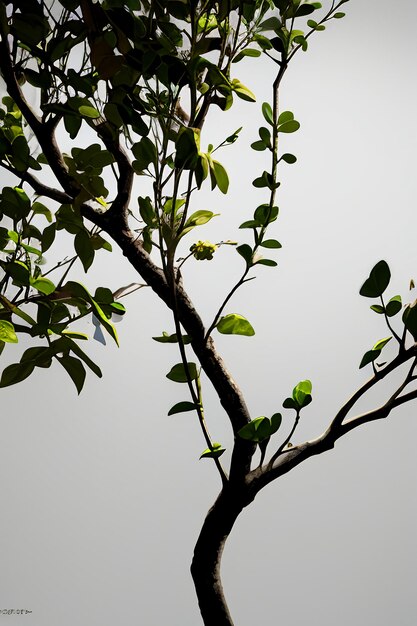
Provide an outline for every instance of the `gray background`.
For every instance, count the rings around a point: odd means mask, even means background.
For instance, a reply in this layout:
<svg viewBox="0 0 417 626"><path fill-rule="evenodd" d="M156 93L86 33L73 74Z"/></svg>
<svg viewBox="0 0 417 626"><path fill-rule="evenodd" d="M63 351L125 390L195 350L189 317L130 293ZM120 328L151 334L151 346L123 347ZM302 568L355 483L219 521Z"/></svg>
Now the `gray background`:
<svg viewBox="0 0 417 626"><path fill-rule="evenodd" d="M200 620L189 570L193 546L206 511L219 490L219 479L211 463L197 459L205 444L191 414L166 417L169 407L185 397L185 389L165 379L165 374L178 359L175 346L160 346L150 338L173 327L170 317L150 291L143 288L127 300L128 314L119 327L121 349L92 342L86 347L103 368L104 380L89 376L80 398L62 370L40 370L19 386L2 390L0 480L2 511L0 518L0 608L32 609L30 616L0 616L0 623L31 626L198 625ZM357 369L362 354L387 333L380 318L369 311L369 301L358 296L358 289L375 262L385 257L393 271L391 294L408 295L409 278L417 278L416 254L415 169L417 91L415 70L417 7L413 1L366 1L346 4L347 17L312 39L308 54L298 56L285 79L281 106L294 111L303 128L286 139L288 150L298 155L299 163L281 169L280 217L271 230L282 243L278 269L259 268L258 278L241 289L227 311L245 314L257 330L254 339L218 336L216 343L245 393L254 417L276 412L296 382L307 377L313 381L314 403L306 410L295 441L319 435L337 409L371 372ZM238 521L225 550L223 568L225 590L236 625L319 625L414 626L417 604L415 591L417 506L415 487L416 404L401 408L386 421L363 427L338 443L334 451L311 460L262 492ZM249 183L264 167L263 156L248 149L261 123L260 102L268 100L273 68L267 61L235 65L235 74L257 94L258 104L240 103L214 120L201 141L215 143L243 124L240 142L218 155L229 171L232 186L227 197L204 190L199 207L223 214L186 240L184 250L196 239L244 239L246 233L236 228L265 197ZM243 267L233 249L222 248L211 263L190 262L184 272L191 295L207 322ZM80 270L72 276L92 287L101 282L114 288L139 279L117 252L102 257L86 278ZM210 429L215 439L230 447L232 434L217 401L207 386L204 390ZM361 409L379 404L390 392L386 382ZM3 364L16 358L12 345L3 354ZM286 414L284 430L292 424Z"/></svg>

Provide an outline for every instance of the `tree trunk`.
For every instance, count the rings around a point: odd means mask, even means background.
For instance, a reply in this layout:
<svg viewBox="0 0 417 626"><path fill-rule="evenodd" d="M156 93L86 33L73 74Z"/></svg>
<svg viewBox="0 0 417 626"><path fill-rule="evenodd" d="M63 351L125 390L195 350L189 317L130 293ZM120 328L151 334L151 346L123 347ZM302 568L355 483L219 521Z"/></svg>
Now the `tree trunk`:
<svg viewBox="0 0 417 626"><path fill-rule="evenodd" d="M207 515L197 541L191 566L191 571L198 599L201 614L205 626L233 626L233 622L224 596L220 573L221 557L226 540L238 516L245 505L242 499L231 493L230 489L226 486Z"/></svg>

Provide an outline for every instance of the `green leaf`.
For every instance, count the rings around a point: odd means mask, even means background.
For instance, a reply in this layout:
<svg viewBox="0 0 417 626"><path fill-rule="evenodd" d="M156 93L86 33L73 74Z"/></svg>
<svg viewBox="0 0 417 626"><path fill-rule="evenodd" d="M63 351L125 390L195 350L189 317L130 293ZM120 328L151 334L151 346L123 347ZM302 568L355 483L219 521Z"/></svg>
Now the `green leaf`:
<svg viewBox="0 0 417 626"><path fill-rule="evenodd" d="M49 223L53 222L52 221L52 214L50 210L43 204L37 201L32 204L32 211L36 214L40 215L44 215Z"/></svg>
<svg viewBox="0 0 417 626"><path fill-rule="evenodd" d="M254 266L255 264L259 265L259 264L271 267L275 267L277 266L277 262L271 259L260 258L256 260L255 259Z"/></svg>
<svg viewBox="0 0 417 626"><path fill-rule="evenodd" d="M293 133L297 131L300 127L300 123L298 121L294 120L290 120L290 121L284 123L278 127L278 132L285 133Z"/></svg>
<svg viewBox="0 0 417 626"><path fill-rule="evenodd" d="M312 389L311 381L305 380L299 383L294 387L291 398L286 398L283 404L284 408L294 409L298 412L299 411L306 406L311 403L312 399L311 393Z"/></svg>
<svg viewBox="0 0 417 626"><path fill-rule="evenodd" d="M13 141L11 147L12 155L12 159L14 167L19 171L24 171L28 169L28 164L30 153L28 144L26 138L22 135L17 135Z"/></svg>
<svg viewBox="0 0 417 626"><path fill-rule="evenodd" d="M87 272L90 267L94 261L95 251L92 244L90 236L86 230L80 230L76 235L74 239L74 247L76 252L82 263L85 272Z"/></svg>
<svg viewBox="0 0 417 626"><path fill-rule="evenodd" d="M238 139L238 136L241 131L243 127L239 127L239 128L226 138L225 142L232 144Z"/></svg>
<svg viewBox="0 0 417 626"><path fill-rule="evenodd" d="M7 367L3 370L0 382L0 388L12 385L20 382L27 378L33 372L35 365L31 362L26 362L24 363L20 363L12 364Z"/></svg>
<svg viewBox="0 0 417 626"><path fill-rule="evenodd" d="M182 383L188 382L186 370L183 363L178 363L172 367L170 371L166 376L169 379L175 382ZM197 379L198 375L196 364L192 362L187 363L187 369L191 380Z"/></svg>
<svg viewBox="0 0 417 626"><path fill-rule="evenodd" d="M360 363L359 368L360 369L364 367L378 358L381 353L381 350L370 350L365 353Z"/></svg>
<svg viewBox="0 0 417 626"><path fill-rule="evenodd" d="M259 227L260 225L259 223L254 220L248 220L244 222L239 226L240 229L255 228Z"/></svg>
<svg viewBox="0 0 417 626"><path fill-rule="evenodd" d="M32 326L36 324L36 322L33 318L18 307L11 302L4 296L0 295L0 302L5 305L8 310L14 312L12 313L18 316Z"/></svg>
<svg viewBox="0 0 417 626"><path fill-rule="evenodd" d="M152 141L147 137L143 137L140 141L132 146L132 151L136 159L137 159L135 168L137 171L141 171L147 168L150 163L156 163L157 153L156 148Z"/></svg>
<svg viewBox="0 0 417 626"><path fill-rule="evenodd" d="M298 410L299 409L298 405L293 398L286 398L283 403L283 407L285 408Z"/></svg>
<svg viewBox="0 0 417 626"><path fill-rule="evenodd" d="M7 232L8 236L9 240L10 240L16 244L20 243L19 242L19 234L15 231L10 230Z"/></svg>
<svg viewBox="0 0 417 626"><path fill-rule="evenodd" d="M272 415L270 419L271 423L271 435L278 431L281 425L282 421L282 417L281 413L277 413Z"/></svg>
<svg viewBox="0 0 417 626"><path fill-rule="evenodd" d="M290 121L293 121L294 119L294 114L290 111L283 111L279 116L278 121L278 125L280 125Z"/></svg>
<svg viewBox="0 0 417 626"><path fill-rule="evenodd" d="M12 279L14 284L18 286L28 286L30 283L30 274L28 266L24 263L20 261L13 261L4 263L4 268L6 273L10 275Z"/></svg>
<svg viewBox="0 0 417 626"><path fill-rule="evenodd" d="M4 249L7 246L10 239L9 232L6 228L0 227L0 250Z"/></svg>
<svg viewBox="0 0 417 626"><path fill-rule="evenodd" d="M219 215L207 210L198 210L189 217L185 223L183 231L180 231L182 235L190 231L194 227L203 225L207 223L214 217Z"/></svg>
<svg viewBox="0 0 417 626"><path fill-rule="evenodd" d="M417 340L417 300L412 304L407 306L404 311L402 318L406 328L410 333L413 337L416 342Z"/></svg>
<svg viewBox="0 0 417 626"><path fill-rule="evenodd" d="M169 416L180 413L184 412L193 411L197 408L195 404L191 402L187 401L183 401L176 404L169 410L168 415Z"/></svg>
<svg viewBox="0 0 417 626"><path fill-rule="evenodd" d="M144 222L149 226L156 227L156 215L152 205L151 198L148 196L145 197L139 196L138 199L140 214Z"/></svg>
<svg viewBox="0 0 417 626"><path fill-rule="evenodd" d="M200 149L200 133L199 129L195 129L186 127L188 128L181 128L176 141L175 166L178 168L182 168L186 170L193 169L196 165L198 160Z"/></svg>
<svg viewBox="0 0 417 626"><path fill-rule="evenodd" d="M272 415L271 419L263 416L256 418L252 420L238 431L238 435L242 438L259 444L259 443L268 439L279 429L282 418L280 413Z"/></svg>
<svg viewBox="0 0 417 626"><path fill-rule="evenodd" d="M402 308L402 300L400 295L399 295L392 297L389 301L386 306L386 313L388 317L392 317L396 315Z"/></svg>
<svg viewBox="0 0 417 626"><path fill-rule="evenodd" d="M270 422L267 417L261 416L250 421L249 423L244 425L238 432L238 434L241 438L258 443L270 437Z"/></svg>
<svg viewBox="0 0 417 626"><path fill-rule="evenodd" d="M301 4L297 9L295 13L295 17L302 17L306 16L310 14L316 10L316 8L314 4L304 3L306 4Z"/></svg>
<svg viewBox="0 0 417 626"><path fill-rule="evenodd" d="M30 254L35 254L39 259L42 255L41 251L36 248L33 247L23 243L21 243L21 247L27 252Z"/></svg>
<svg viewBox="0 0 417 626"><path fill-rule="evenodd" d="M68 337L72 339L84 340L88 340L89 338L87 334L68 330L63 330L61 334L66 337Z"/></svg>
<svg viewBox="0 0 417 626"><path fill-rule="evenodd" d="M82 118L79 116L71 113L71 114L64 115L64 123L65 129L69 135L71 139L75 139L80 129L82 122Z"/></svg>
<svg viewBox="0 0 417 626"><path fill-rule="evenodd" d="M252 326L247 319L240 315L232 313L227 315L223 316L216 325L217 330L222 334L234 334L248 336L253 336L255 332Z"/></svg>
<svg viewBox="0 0 417 626"><path fill-rule="evenodd" d="M227 193L229 185L229 180L228 175L224 167L216 160L212 160L212 167L214 174L215 180L218 187L223 194Z"/></svg>
<svg viewBox="0 0 417 626"><path fill-rule="evenodd" d="M30 283L32 287L42 294L49 295L54 292L55 286L53 282L48 279L41 276L35 279L31 279Z"/></svg>
<svg viewBox="0 0 417 626"><path fill-rule="evenodd" d="M386 261L382 260L376 264L371 271L368 279L363 284L359 292L361 296L373 298L381 296L387 288L390 281L391 275L389 267Z"/></svg>
<svg viewBox="0 0 417 626"><path fill-rule="evenodd" d="M152 337L152 339L160 343L167 343L171 344L174 343L178 343L178 339L177 334L169 334L165 331L163 331L162 336L154 337ZM188 344L191 343L191 338L187 335L182 335L182 339L184 344Z"/></svg>
<svg viewBox="0 0 417 626"><path fill-rule="evenodd" d="M248 265L251 265L252 261L253 250L252 249L248 244L242 244L236 248L237 252L242 256Z"/></svg>
<svg viewBox="0 0 417 626"><path fill-rule="evenodd" d="M277 249L282 247L280 243L276 240L272 239L268 239L261 242L260 245L265 248L272 249Z"/></svg>
<svg viewBox="0 0 417 626"><path fill-rule="evenodd" d="M258 57L261 55L261 51L257 49L251 48L246 48L240 52L233 58L232 63L236 63L246 56L251 57Z"/></svg>
<svg viewBox="0 0 417 626"><path fill-rule="evenodd" d="M308 405L312 400L311 391L312 393L312 385L310 380L304 380L299 383L293 390L293 394L292 395L293 399L297 404L300 409Z"/></svg>
<svg viewBox="0 0 417 626"><path fill-rule="evenodd" d="M272 109L269 103L265 102L262 105L262 112L263 116L267 123L268 123L273 126L274 126L273 114Z"/></svg>
<svg viewBox="0 0 417 626"><path fill-rule="evenodd" d="M99 118L100 114L98 110L94 107L90 105L82 105L78 107L78 109L79 113L83 116L88 118L95 119Z"/></svg>
<svg viewBox="0 0 417 626"><path fill-rule="evenodd" d="M105 315L102 309L84 286L80 283L73 281L69 281L61 288L60 292L64 295L68 294L69 297L74 296L82 299L86 302L90 303L94 313L119 347L117 332L114 326Z"/></svg>
<svg viewBox="0 0 417 626"><path fill-rule="evenodd" d="M53 353L49 347L41 346L37 346L28 349L24 352L20 360L21 364L25 363L30 362L35 366L44 368L50 366Z"/></svg>
<svg viewBox="0 0 417 626"><path fill-rule="evenodd" d="M9 217L14 220L20 220L27 217L31 209L30 201L24 190L18 187L10 188L12 187L4 187L0 196L0 211Z"/></svg>
<svg viewBox="0 0 417 626"><path fill-rule="evenodd" d="M79 395L83 387L86 376L86 372L84 367L81 361L77 358L66 355L62 357L57 357L57 359L67 372L74 383Z"/></svg>
<svg viewBox="0 0 417 626"><path fill-rule="evenodd" d="M175 209L174 207L173 198L169 197L166 201L163 207L164 213L170 215L172 214L177 215L178 211L185 203L185 199L176 199L175 204ZM212 215L210 211L209 213Z"/></svg>
<svg viewBox="0 0 417 626"><path fill-rule="evenodd" d="M237 95L237 96L246 101L252 102L256 102L256 97L253 92L249 89L237 79L233 79L231 83L232 89Z"/></svg>
<svg viewBox="0 0 417 626"><path fill-rule="evenodd" d="M97 233L93 235L90 238L91 245L94 251L101 249L105 250L109 252L112 252L112 245L106 240Z"/></svg>
<svg viewBox="0 0 417 626"><path fill-rule="evenodd" d="M280 21L277 17L273 16L265 20L260 24L259 29L262 31L275 31L280 29L281 27L281 23Z"/></svg>
<svg viewBox="0 0 417 626"><path fill-rule="evenodd" d="M260 177L258 177L252 181L252 185L257 188L262 188L269 187L271 190L274 185L274 182L272 177L270 173L264 171Z"/></svg>
<svg viewBox="0 0 417 626"><path fill-rule="evenodd" d="M341 19L347 15L343 12L336 12L333 16L333 18L337 19Z"/></svg>
<svg viewBox="0 0 417 626"><path fill-rule="evenodd" d="M297 157L296 156L289 153L286 153L281 156L282 161L283 160L289 164L293 164L297 161Z"/></svg>
<svg viewBox="0 0 417 626"><path fill-rule="evenodd" d="M212 449L208 448L202 452L202 453L199 458L201 459L204 458L217 458L221 456L225 451L225 449L221 444L217 442L213 442L212 445Z"/></svg>
<svg viewBox="0 0 417 626"><path fill-rule="evenodd" d="M56 223L53 223L45 228L42 234L41 246L43 254L46 251L50 248L54 241L56 233Z"/></svg>
<svg viewBox="0 0 417 626"><path fill-rule="evenodd" d="M260 127L258 130L261 140L268 146L270 145L271 139L271 134L269 130L265 127Z"/></svg>
<svg viewBox="0 0 417 626"><path fill-rule="evenodd" d="M390 337L380 340L373 346L372 350L375 351L381 351L386 344L392 339L392 336L390 336Z"/></svg>
<svg viewBox="0 0 417 626"><path fill-rule="evenodd" d="M386 309L382 306L378 304L371 305L371 310L372 310L378 314L384 314L385 310Z"/></svg>
<svg viewBox="0 0 417 626"><path fill-rule="evenodd" d="M269 204L265 203L256 208L254 215L254 219L258 224L262 226L266 226L276 220L279 213L279 209L276 205L271 207Z"/></svg>
<svg viewBox="0 0 417 626"><path fill-rule="evenodd" d="M266 144L261 140L257 140L251 144L251 148L256 151L263 151L268 148L268 145Z"/></svg>
<svg viewBox="0 0 417 626"><path fill-rule="evenodd" d="M0 341L8 343L18 343L18 338L15 331L14 327L12 323L6 320L0 320Z"/></svg>
<svg viewBox="0 0 417 626"><path fill-rule="evenodd" d="M102 376L102 372L98 365L92 361L84 352L75 341L72 340L68 334L64 337L71 351L78 356L100 379Z"/></svg>

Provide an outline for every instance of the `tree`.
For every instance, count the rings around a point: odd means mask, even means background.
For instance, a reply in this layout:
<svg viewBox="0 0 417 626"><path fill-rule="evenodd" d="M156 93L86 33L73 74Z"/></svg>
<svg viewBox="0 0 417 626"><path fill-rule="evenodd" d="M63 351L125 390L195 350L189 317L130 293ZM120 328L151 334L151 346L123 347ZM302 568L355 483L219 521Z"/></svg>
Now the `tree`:
<svg viewBox="0 0 417 626"><path fill-rule="evenodd" d="M110 249L106 234L117 244L143 279L173 312L175 330L156 338L162 343L178 343L181 359L169 372L167 377L188 387L190 397L171 408L170 412L195 411L208 447L201 455L214 461L223 487L203 526L195 551L192 571L205 624L232 624L222 593L219 570L222 547L238 515L264 487L312 456L332 448L336 440L360 424L389 416L391 410L415 397L416 327L415 303L404 306L399 296L384 297L390 281L390 269L384 261L377 262L361 289L362 296L374 299L372 310L386 320L390 336L377 341L365 354L360 366L373 368L373 375L339 411L324 434L313 441L290 446L303 409L312 401L311 381L301 380L283 406L295 414L291 432L279 440L281 413L251 419L242 395L216 351L212 336L215 330L223 334L253 335L251 323L228 306L237 289L252 278L254 268L276 264L259 253L280 248L279 242L267 236L269 225L277 220L278 168L295 162L293 154L280 152L280 138L299 129L293 113L280 110L278 96L283 76L295 53L307 49L310 36L341 15L341 2L332 4L314 20L319 3L279 2L271 3L168 3L168 10L156 4L110 2L103 4L61 2L62 13L47 3L17 2L2 8L1 70L10 96L3 101L1 145L2 166L17 177L18 186L3 189L0 209L6 224L0 232L4 252L1 305L2 346L16 342L19 333L43 340L25 351L19 362L4 369L1 386L21 382L37 367L48 367L57 360L81 392L85 377L85 365L99 376L101 371L78 345L84 336L69 326L89 314L117 341L111 314L125 312L118 298L142 283L114 292L99 286L93 295L82 285L66 277L78 258L86 271L93 264L98 248ZM228 110L236 97L253 103L255 95L234 76L240 60L262 54L270 56L276 71L271 104L262 104L264 122L252 149L270 154L269 171L255 172L254 186L266 192L265 200L241 226L253 236L253 243L220 242L236 249L242 260L242 274L207 325L203 325L184 288L182 277L190 260L211 260L221 245L198 240L190 246L184 236L215 217L212 211L191 209L199 188L208 183L226 194L229 176L213 151L239 142L239 128L217 146L202 146L204 123L211 110ZM218 394L236 436L229 471L222 466L223 446L211 440L205 421L200 367ZM407 363L409 368L401 384L381 407L355 417L347 416L358 400L379 382ZM66 268L59 280L52 283L38 261L55 248L55 231L66 231L74 240L75 254L50 269ZM59 150L63 131L82 144L66 155ZM381 364L380 355L389 340L398 346L393 360ZM135 173L141 177L138 203L130 199ZM29 128L42 151L36 159L29 147ZM38 107L27 104L31 87L39 92ZM37 197L59 204L55 215ZM190 343L199 365L189 361L186 344Z"/></svg>

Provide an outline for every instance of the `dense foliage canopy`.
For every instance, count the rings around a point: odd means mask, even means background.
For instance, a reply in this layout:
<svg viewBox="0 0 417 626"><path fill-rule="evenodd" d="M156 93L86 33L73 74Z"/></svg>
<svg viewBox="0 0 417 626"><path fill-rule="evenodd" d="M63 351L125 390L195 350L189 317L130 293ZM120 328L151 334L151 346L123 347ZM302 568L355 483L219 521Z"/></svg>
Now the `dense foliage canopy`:
<svg viewBox="0 0 417 626"><path fill-rule="evenodd" d="M88 337L80 330L79 321L92 315L99 340L103 329L118 343L113 317L126 311L118 299L145 285L150 286L173 313L174 332L163 332L155 341L178 344L180 358L166 376L188 388L188 397L170 408L169 415L192 410L199 422L206 445L200 457L213 460L222 482L221 494L208 515L196 547L192 571L204 621L215 626L232 623L221 589L219 569L222 547L238 515L265 486L311 456L332 448L336 440L360 424L388 416L392 409L417 397L413 384L417 377L417 305L389 292L391 271L385 261L378 261L361 287L360 295L373 300L371 309L385 320L390 335L378 340L364 355L359 366L372 368L372 377L340 408L325 433L312 442L291 444L303 409L312 402L312 383L306 379L297 384L282 406L295 414L291 432L273 445L273 453L267 458L267 448L281 426L281 413L251 418L243 396L215 348L213 333L254 336L250 320L228 308L233 295L261 266L274 267L281 244L269 231L278 216L279 172L298 160L292 153L281 151L281 136L297 132L300 126L291 111L281 110L279 96L282 80L294 55L308 51L309 39L345 15L340 9L348 0L330 1L329 6L297 0L211 0L129 1L15 0L0 5L0 71L7 91L0 109L0 166L14 177L16 185L3 187L0 197L0 353L23 337L31 343L16 362L3 369L0 387L22 382L37 368L48 368L55 362L64 368L80 393L86 379L86 367L101 377L101 369L81 346ZM208 186L227 195L230 180L221 158L222 149L236 149L242 128L235 129L216 146L205 136L206 120L232 108L237 98L261 107L263 123L253 144L253 186L265 192L264 202L251 210L241 223L242 241L200 239L199 228L216 217L214 211L198 208L198 191ZM191 259L208 262L224 245L235 248L243 269L210 322L205 325L187 294L182 267ZM101 284L92 289L68 276L79 265L86 272L117 244L143 281L113 291ZM222 466L223 445L211 439L205 418L202 391L203 372L214 387L234 432L234 447L229 470ZM271 80L271 101L258 104L250 86L238 79L241 61L267 55L276 71ZM401 384L384 404L369 412L346 419L360 397L407 361L411 364ZM397 354L389 363L380 358L386 344L391 340L397 344ZM270 169L258 171L256 157L260 151L269 154ZM252 467L255 451L261 451L258 467Z"/></svg>

